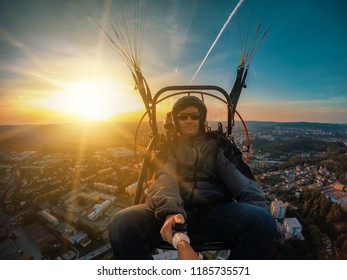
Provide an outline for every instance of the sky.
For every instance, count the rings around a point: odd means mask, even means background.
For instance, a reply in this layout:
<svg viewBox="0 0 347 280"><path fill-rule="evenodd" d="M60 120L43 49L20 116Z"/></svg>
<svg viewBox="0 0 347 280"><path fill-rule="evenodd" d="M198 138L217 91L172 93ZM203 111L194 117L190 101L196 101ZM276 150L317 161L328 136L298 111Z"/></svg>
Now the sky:
<svg viewBox="0 0 347 280"><path fill-rule="evenodd" d="M203 84L217 85L230 92L235 79L236 70L241 58L240 45L245 46L248 38L247 28L256 30L263 15L263 33L269 27L259 49L251 61L246 82L247 88L243 89L237 109L245 121L263 121L347 123L347 52L346 19L347 2L343 0L320 1L312 0L259 1L249 0L148 0L141 1L137 24L129 32L141 38L134 45L138 47L141 70L153 93L166 86L172 85ZM107 120L111 118L125 120L138 120L139 112L144 112L145 108L139 94L134 88L134 81L128 67L98 26L85 11L83 6L101 26L107 27L106 13L111 15L119 22L123 22L115 1L81 0L82 6L75 0L24 0L8 1L0 0L0 125L58 123L85 120ZM117 41L111 30L107 29L107 34ZM129 3L127 9L134 11ZM226 24L233 11L230 21Z"/></svg>

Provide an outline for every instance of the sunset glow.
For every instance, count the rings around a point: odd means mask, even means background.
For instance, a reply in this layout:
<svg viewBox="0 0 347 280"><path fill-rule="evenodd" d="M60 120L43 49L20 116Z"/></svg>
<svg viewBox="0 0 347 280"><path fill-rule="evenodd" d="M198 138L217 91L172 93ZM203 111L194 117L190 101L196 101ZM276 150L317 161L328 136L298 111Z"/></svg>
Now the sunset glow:
<svg viewBox="0 0 347 280"><path fill-rule="evenodd" d="M0 125L60 123L82 121L111 121L115 120L138 121L145 111L145 106L127 65L135 60L147 82L153 96L159 89L173 85L187 85L193 79L193 85L216 85L230 92L234 84L236 71L240 60L241 47L246 48L244 43L253 41L245 36L252 33L242 29L259 27L260 14L253 13L253 17L248 14L250 6L254 4L251 11L261 11L269 2L262 26L266 28L270 22L271 27L255 56L250 65L246 83L247 87L242 90L237 109L245 120L295 121L347 123L347 102L346 63L345 32L345 15L346 5L344 1L323 2L312 1L287 1L285 6L278 1L245 1L232 19L228 18L239 1L146 1L142 15L132 19L130 12L125 19L116 15L122 11L116 7L116 1L96 1L82 1L90 14L86 13L78 1L63 0L59 1L2 1L0 7L0 50ZM117 18L118 22L114 27L128 26L123 39L108 26L105 11L109 13L109 19ZM219 108L209 107L211 118L219 117ZM122 1L128 9L133 1ZM333 71L329 71L332 61L336 62ZM310 21L306 22L308 10L310 14ZM330 20L321 21L327 14ZM166 106L163 110L164 114L170 109ZM208 58L202 62L208 51Z"/></svg>
<svg viewBox="0 0 347 280"><path fill-rule="evenodd" d="M138 110L142 108L142 104L137 95L129 93L127 88L111 81L95 80L86 80L64 85L63 89L49 94L45 98L34 100L32 101L33 105L58 112L76 116L76 118L84 118L88 120L106 120L112 117L126 112L130 112Z"/></svg>

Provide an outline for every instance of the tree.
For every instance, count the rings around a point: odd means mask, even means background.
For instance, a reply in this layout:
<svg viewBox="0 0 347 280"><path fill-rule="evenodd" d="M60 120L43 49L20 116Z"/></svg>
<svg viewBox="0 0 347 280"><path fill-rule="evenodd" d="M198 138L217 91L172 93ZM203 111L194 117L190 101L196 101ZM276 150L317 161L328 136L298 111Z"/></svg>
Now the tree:
<svg viewBox="0 0 347 280"><path fill-rule="evenodd" d="M339 258L345 260L347 259L347 237L346 237L342 244L342 245L339 250Z"/></svg>
<svg viewBox="0 0 347 280"><path fill-rule="evenodd" d="M321 238L321 232L318 226L314 225L310 225L308 229L309 238L311 245L310 247L314 250L316 256L320 259L324 259L325 257L323 246Z"/></svg>
<svg viewBox="0 0 347 280"><path fill-rule="evenodd" d="M327 222L331 224L337 224L341 222L343 218L344 214L342 210L340 205L336 203L334 203L331 207L331 208L327 216Z"/></svg>
<svg viewBox="0 0 347 280"><path fill-rule="evenodd" d="M323 193L321 195L319 204L320 208L320 216L325 219L329 212L331 208L332 204L332 202L330 198L328 200Z"/></svg>

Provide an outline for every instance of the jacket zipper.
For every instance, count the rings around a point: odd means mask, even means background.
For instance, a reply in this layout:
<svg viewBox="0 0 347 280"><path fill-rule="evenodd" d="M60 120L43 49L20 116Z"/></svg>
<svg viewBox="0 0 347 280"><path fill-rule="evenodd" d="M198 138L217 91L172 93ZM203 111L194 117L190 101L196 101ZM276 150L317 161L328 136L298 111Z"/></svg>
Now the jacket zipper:
<svg viewBox="0 0 347 280"><path fill-rule="evenodd" d="M194 185L190 196L189 203L187 204L191 205L193 200L195 190L197 187L197 165L199 158L198 148L194 146L194 148L196 152L196 158L194 166L195 167L194 170Z"/></svg>

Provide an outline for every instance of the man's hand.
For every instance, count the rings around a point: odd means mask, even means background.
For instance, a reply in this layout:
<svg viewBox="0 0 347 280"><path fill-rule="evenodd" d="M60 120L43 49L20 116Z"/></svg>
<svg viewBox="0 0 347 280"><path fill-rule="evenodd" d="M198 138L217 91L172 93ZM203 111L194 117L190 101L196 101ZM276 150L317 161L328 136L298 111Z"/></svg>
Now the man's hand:
<svg viewBox="0 0 347 280"><path fill-rule="evenodd" d="M160 233L162 237L163 240L172 244L172 225L174 222L177 223L183 223L185 222L184 218L182 214L177 214L175 215L171 215L167 216L163 226L162 227L160 231Z"/></svg>

